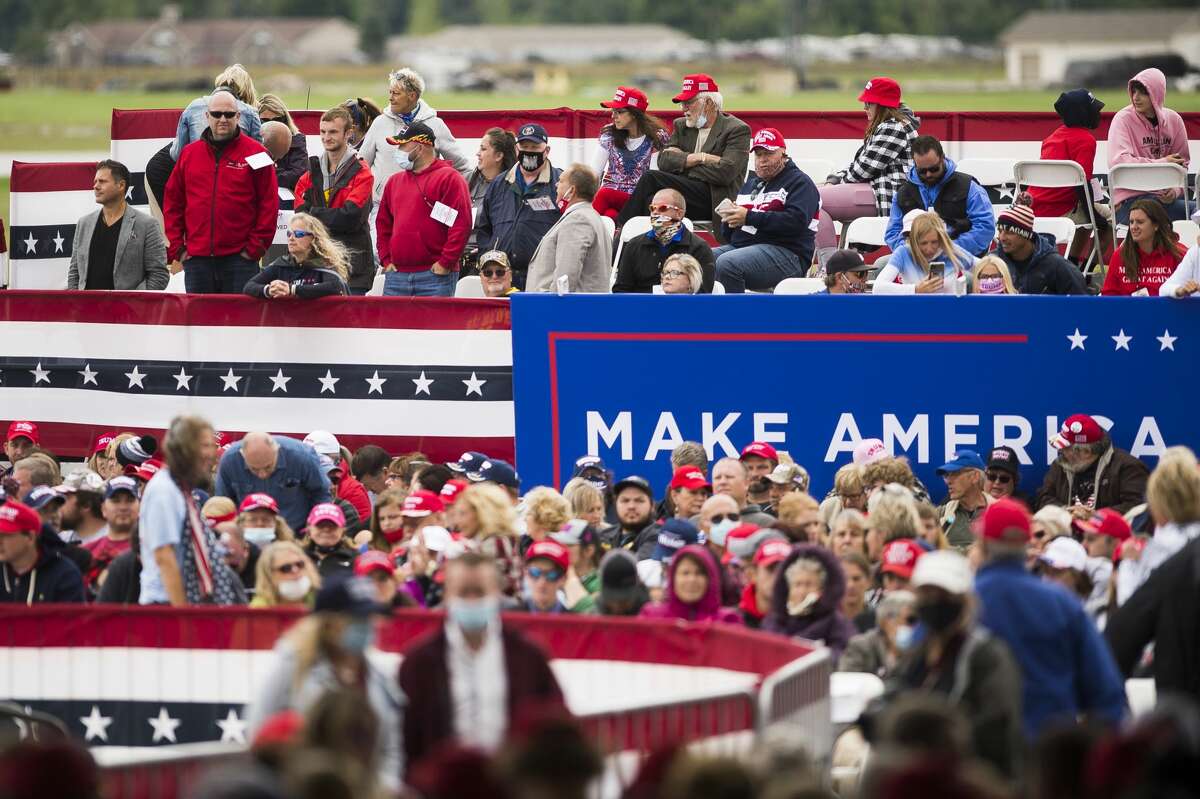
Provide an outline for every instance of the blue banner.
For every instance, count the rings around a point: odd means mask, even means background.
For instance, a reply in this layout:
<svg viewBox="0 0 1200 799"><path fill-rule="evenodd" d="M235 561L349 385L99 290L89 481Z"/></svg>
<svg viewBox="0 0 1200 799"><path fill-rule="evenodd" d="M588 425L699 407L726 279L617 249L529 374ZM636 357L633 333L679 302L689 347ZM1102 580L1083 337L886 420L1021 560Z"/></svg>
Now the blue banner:
<svg viewBox="0 0 1200 799"><path fill-rule="evenodd" d="M1200 443L1197 403L1200 363L1200 303L1156 298L1047 297L719 296L568 296L516 294L512 300L517 463L524 486L565 484L577 456L599 454L618 477L640 473L661 489L670 477L670 450L684 439L703 443L712 459L734 454L754 439L769 442L809 470L813 495L823 496L860 438L881 438L892 454L905 455L936 500L946 493L934 470L958 449L986 450L1004 443L1015 448L1022 463L1022 489L1035 491L1055 453L1048 443L1068 415L1088 412L1109 428L1116 444L1153 465L1164 446Z"/></svg>

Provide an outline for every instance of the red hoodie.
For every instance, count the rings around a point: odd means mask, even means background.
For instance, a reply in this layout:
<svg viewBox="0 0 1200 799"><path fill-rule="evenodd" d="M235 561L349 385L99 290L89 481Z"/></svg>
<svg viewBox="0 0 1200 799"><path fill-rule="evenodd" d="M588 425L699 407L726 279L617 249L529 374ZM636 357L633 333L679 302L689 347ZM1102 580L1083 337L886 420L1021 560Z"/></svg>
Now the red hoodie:
<svg viewBox="0 0 1200 799"><path fill-rule="evenodd" d="M1071 160L1081 164L1088 182L1093 178L1093 167L1097 146L1093 132L1085 128L1062 125L1042 142L1040 159L1045 160ZM1033 199L1032 209L1037 217L1061 217L1070 215L1078 203L1079 193L1078 188L1054 188L1032 187L1028 190Z"/></svg>
<svg viewBox="0 0 1200 799"><path fill-rule="evenodd" d="M343 471L343 476L336 486L336 498L347 501L355 508L364 527L369 527L372 511L369 494L359 480L352 476L347 462L343 458L338 466Z"/></svg>
<svg viewBox="0 0 1200 799"><path fill-rule="evenodd" d="M420 272L429 270L435 262L448 270L456 271L472 227L472 208L467 183L448 161L436 159L421 173L402 171L388 178L381 198L376 223L379 262L385 266L393 264L398 272ZM451 226L433 217L435 211L447 219L439 205L447 207L455 218Z"/></svg>
<svg viewBox="0 0 1200 799"><path fill-rule="evenodd" d="M1114 251L1109 263L1107 273L1101 291L1101 295L1116 296L1128 296L1143 288L1147 289L1150 296L1159 297L1159 288L1174 272L1186 253L1186 248L1179 246L1180 254L1177 256L1163 249L1157 249L1148 254L1144 253L1138 247L1138 278L1135 283L1126 279L1122 256L1123 247Z"/></svg>

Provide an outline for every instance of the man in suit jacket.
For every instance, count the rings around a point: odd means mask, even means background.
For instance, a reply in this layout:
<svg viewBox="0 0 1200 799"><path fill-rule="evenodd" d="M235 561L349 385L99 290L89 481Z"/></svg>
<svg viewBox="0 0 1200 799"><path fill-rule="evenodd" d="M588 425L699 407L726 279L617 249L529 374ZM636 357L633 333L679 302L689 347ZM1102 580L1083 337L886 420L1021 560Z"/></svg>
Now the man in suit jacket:
<svg viewBox="0 0 1200 799"><path fill-rule="evenodd" d="M442 745L455 743L492 752L501 745L516 713L534 711L546 706L561 706L564 698L543 652L517 632L501 626L499 574L495 560L475 552L468 552L447 562L445 577L446 624L405 651L398 682L409 702L404 718L405 763L410 771Z"/></svg>
<svg viewBox="0 0 1200 799"><path fill-rule="evenodd" d="M644 213L655 193L664 188L672 188L682 193L686 201L688 218L697 221L712 221L715 233L720 231L720 220L715 210L722 200L734 198L747 173L750 142L750 128L745 122L723 112L723 99L715 81L705 73L684 76L681 92L672 99L681 106L685 116L675 120L668 145L658 154L657 169L647 171L640 180L617 220L619 227L630 218Z"/></svg>
<svg viewBox="0 0 1200 799"><path fill-rule="evenodd" d="M556 189L560 207L566 203L561 216L541 240L531 259L527 278L526 291L554 292L559 277L566 276L568 281L566 290L573 293L608 293L610 289L610 275L612 263L612 237L592 203L599 186L598 176L589 166L574 164L560 174Z"/></svg>
<svg viewBox="0 0 1200 799"><path fill-rule="evenodd" d="M68 276L68 290L114 289L121 290L145 289L162 290L167 287L169 276L166 264L166 247L159 224L146 215L127 205L125 200L130 178L129 170L118 161L103 160L97 166L93 189L96 201L101 207L81 218L76 224Z"/></svg>

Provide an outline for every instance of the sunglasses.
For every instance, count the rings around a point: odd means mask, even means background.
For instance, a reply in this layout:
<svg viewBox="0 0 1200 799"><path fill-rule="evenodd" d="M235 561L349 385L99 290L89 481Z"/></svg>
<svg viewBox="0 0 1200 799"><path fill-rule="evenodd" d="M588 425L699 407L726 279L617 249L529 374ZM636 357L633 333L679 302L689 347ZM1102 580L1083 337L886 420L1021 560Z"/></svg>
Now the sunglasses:
<svg viewBox="0 0 1200 799"><path fill-rule="evenodd" d="M207 111L209 116L216 119L232 119L238 115L239 111Z"/></svg>
<svg viewBox="0 0 1200 799"><path fill-rule="evenodd" d="M988 471L986 474L987 480L1004 485L1006 485L1012 482L1012 476L1008 473L1004 472Z"/></svg>
<svg viewBox="0 0 1200 799"><path fill-rule="evenodd" d="M682 210L677 206L665 204L660 204L658 205L651 205L649 210L653 213L663 213L674 210Z"/></svg>
<svg viewBox="0 0 1200 799"><path fill-rule="evenodd" d="M942 170L943 165L940 163L934 166L924 168L914 167L918 175L930 175L935 174Z"/></svg>
<svg viewBox="0 0 1200 799"><path fill-rule="evenodd" d="M288 229L286 233L287 238L295 238L300 239L314 235L309 231Z"/></svg>
<svg viewBox="0 0 1200 799"><path fill-rule="evenodd" d="M481 270L480 274L484 277L493 278L503 277L509 270L505 268L499 268L497 269L489 269Z"/></svg>
<svg viewBox="0 0 1200 799"><path fill-rule="evenodd" d="M533 579L544 579L551 582L559 580L563 575L563 571L557 568L545 569L535 566L531 566L526 568L528 575Z"/></svg>
<svg viewBox="0 0 1200 799"><path fill-rule="evenodd" d="M726 514L717 514L709 519L710 524L717 524L723 521L739 521L741 517L739 513L728 513Z"/></svg>
<svg viewBox="0 0 1200 799"><path fill-rule="evenodd" d="M680 270L671 269L669 270L664 270L661 274L663 278L669 278L671 279L684 277L686 273Z"/></svg>
<svg viewBox="0 0 1200 799"><path fill-rule="evenodd" d="M283 574L291 574L301 572L304 568L304 564L301 562L294 562L290 563L282 564L275 568L276 571Z"/></svg>

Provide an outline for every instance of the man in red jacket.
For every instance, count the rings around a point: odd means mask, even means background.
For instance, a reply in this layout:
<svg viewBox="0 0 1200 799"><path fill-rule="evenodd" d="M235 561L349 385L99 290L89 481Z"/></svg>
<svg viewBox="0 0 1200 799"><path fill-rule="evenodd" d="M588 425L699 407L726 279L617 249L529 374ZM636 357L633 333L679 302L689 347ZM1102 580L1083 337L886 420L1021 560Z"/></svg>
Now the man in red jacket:
<svg viewBox="0 0 1200 799"><path fill-rule="evenodd" d="M375 265L369 220L374 182L372 170L349 143L352 126L350 114L345 106L337 106L323 114L320 123L320 136L324 152L320 157L314 156L309 159L310 171L301 175L295 187L295 211L308 213L323 222L332 236L350 251L349 288L352 295L365 295L373 285Z"/></svg>
<svg viewBox="0 0 1200 799"><path fill-rule="evenodd" d="M450 741L491 752L500 747L517 711L525 713L546 707L562 707L562 693L542 651L517 632L501 624L499 574L495 560L479 553L469 552L447 562L445 581L446 624L405 651L399 674L400 686L410 703L404 716L404 741L407 767L410 771L441 745Z"/></svg>
<svg viewBox="0 0 1200 799"><path fill-rule="evenodd" d="M394 155L400 168L385 184L376 221L379 261L385 268L385 296L453 296L460 259L472 226L472 210L467 183L449 162L436 157L434 132L424 123L415 121L387 142L397 148Z"/></svg>
<svg viewBox="0 0 1200 799"><path fill-rule="evenodd" d="M278 188L273 159L263 146L240 132L238 102L230 92L217 89L208 100L207 114L209 127L199 140L184 147L165 189L163 214L168 246L168 261L183 260L187 293L239 293L258 270L258 263L271 243L277 226Z"/></svg>

